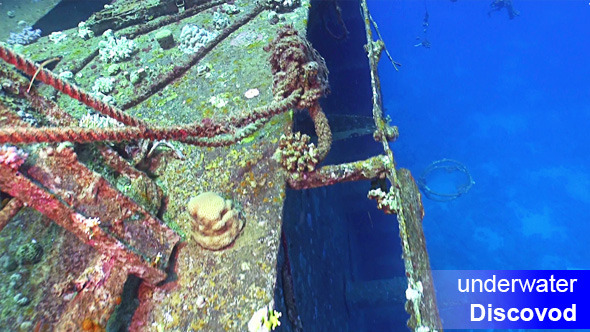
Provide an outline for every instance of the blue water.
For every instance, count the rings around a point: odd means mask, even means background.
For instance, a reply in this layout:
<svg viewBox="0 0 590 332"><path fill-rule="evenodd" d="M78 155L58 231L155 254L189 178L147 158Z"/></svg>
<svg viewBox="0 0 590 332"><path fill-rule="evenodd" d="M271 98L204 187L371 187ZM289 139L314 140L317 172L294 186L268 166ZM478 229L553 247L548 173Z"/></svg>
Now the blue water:
<svg viewBox="0 0 590 332"><path fill-rule="evenodd" d="M590 231L590 139L588 133L590 118L590 80L589 49L590 6L587 1L514 1L514 7L522 14L510 21L505 10L488 14L490 1L431 1L370 1L369 6L393 58L402 64L398 73L384 55L380 64L384 102L387 113L400 128L400 139L392 144L399 166L409 168L416 177L432 162L444 158L457 159L469 169L475 184L468 193L451 202L443 203L423 198L425 210L424 228L433 269L590 269L590 246L586 240ZM431 43L431 48L416 46L425 35ZM422 31L425 7L429 14L427 32Z"/></svg>

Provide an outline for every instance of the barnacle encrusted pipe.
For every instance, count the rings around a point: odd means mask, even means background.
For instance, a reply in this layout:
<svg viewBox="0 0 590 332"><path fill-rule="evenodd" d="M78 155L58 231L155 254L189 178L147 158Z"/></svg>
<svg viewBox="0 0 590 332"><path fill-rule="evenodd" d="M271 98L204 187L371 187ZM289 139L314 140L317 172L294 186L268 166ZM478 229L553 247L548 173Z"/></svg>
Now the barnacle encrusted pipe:
<svg viewBox="0 0 590 332"><path fill-rule="evenodd" d="M87 143L99 141L123 141L137 139L166 140L181 140L193 137L213 137L217 135L228 133L231 130L223 124L214 123L209 119L205 119L199 123L195 123L181 126L163 127L156 126L148 127L123 127L95 129L91 128L69 127L43 127L39 128L17 127L4 127L0 128L0 143L7 143L24 144L50 142L54 143L59 142L68 142Z"/></svg>
<svg viewBox="0 0 590 332"><path fill-rule="evenodd" d="M332 135L328 120L325 114L322 110L318 102L315 105L309 108L309 113L314 123L315 130L318 137L318 159L323 160L327 155L330 150L332 142Z"/></svg>
<svg viewBox="0 0 590 332"><path fill-rule="evenodd" d="M332 185L338 183L352 181L366 180L385 177L387 160L386 156L378 155L365 160L335 165L327 165L315 170L311 172L298 173L294 172L290 173L287 178L287 182L292 189L306 189Z"/></svg>

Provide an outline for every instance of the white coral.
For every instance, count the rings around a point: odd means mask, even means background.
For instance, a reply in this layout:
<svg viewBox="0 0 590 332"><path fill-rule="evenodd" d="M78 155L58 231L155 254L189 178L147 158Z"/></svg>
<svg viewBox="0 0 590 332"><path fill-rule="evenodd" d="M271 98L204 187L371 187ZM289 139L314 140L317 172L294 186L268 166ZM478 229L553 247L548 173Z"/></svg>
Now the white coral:
<svg viewBox="0 0 590 332"><path fill-rule="evenodd" d="M407 289L406 290L406 299L410 301L414 301L419 300L422 296L423 292L423 288L422 284L419 280L417 283L413 284L409 284Z"/></svg>
<svg viewBox="0 0 590 332"><path fill-rule="evenodd" d="M115 38L113 31L110 28L103 33L103 37L106 39L99 42L99 53L102 60L106 62L117 62L129 58L136 48L136 44L133 40L129 40L125 37Z"/></svg>
<svg viewBox="0 0 590 332"><path fill-rule="evenodd" d="M56 31L58 32L53 32L49 35L49 39L56 44L57 44L67 39L67 34L61 31Z"/></svg>
<svg viewBox="0 0 590 332"><path fill-rule="evenodd" d="M79 121L79 126L85 128L109 128L122 126L122 124L112 118L99 115L100 114L92 114L88 113L82 117Z"/></svg>
<svg viewBox="0 0 590 332"><path fill-rule="evenodd" d="M208 43L215 38L216 34L200 28L193 24L187 24L182 28L180 38L180 42L179 49L188 54L197 52Z"/></svg>
<svg viewBox="0 0 590 332"><path fill-rule="evenodd" d="M114 86L114 78L106 77L99 77L95 82L92 88L93 92L97 93L99 92L103 94L107 94L111 92L113 90Z"/></svg>
<svg viewBox="0 0 590 332"><path fill-rule="evenodd" d="M88 235L89 235L89 239L91 239L93 235L93 231L95 227L97 227L101 223L99 219L100 218L88 218L76 212L73 216L74 222L75 222L82 226L83 231Z"/></svg>
<svg viewBox="0 0 590 332"><path fill-rule="evenodd" d="M213 18L213 23L215 27L217 30L221 30L230 25L230 21L228 17L226 15L222 14L219 12L215 12Z"/></svg>
<svg viewBox="0 0 590 332"><path fill-rule="evenodd" d="M226 101L222 96L211 96L209 100L210 104L217 108L221 108L225 107L228 103L227 99Z"/></svg>
<svg viewBox="0 0 590 332"><path fill-rule="evenodd" d="M81 38L86 40L87 39L94 37L94 33L91 29L86 26L86 22L83 21L78 24L78 36Z"/></svg>

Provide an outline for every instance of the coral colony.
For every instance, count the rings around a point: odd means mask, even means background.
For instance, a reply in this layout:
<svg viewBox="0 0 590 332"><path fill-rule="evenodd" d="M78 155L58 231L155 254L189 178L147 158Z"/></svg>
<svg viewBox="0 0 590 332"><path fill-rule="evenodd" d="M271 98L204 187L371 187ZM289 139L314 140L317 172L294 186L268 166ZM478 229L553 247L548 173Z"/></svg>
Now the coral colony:
<svg viewBox="0 0 590 332"><path fill-rule="evenodd" d="M11 32L8 40L7 41L8 44L13 45L19 44L22 45L27 45L32 43L38 39L41 35L41 29L35 29L31 26L25 26L21 32L15 33Z"/></svg>

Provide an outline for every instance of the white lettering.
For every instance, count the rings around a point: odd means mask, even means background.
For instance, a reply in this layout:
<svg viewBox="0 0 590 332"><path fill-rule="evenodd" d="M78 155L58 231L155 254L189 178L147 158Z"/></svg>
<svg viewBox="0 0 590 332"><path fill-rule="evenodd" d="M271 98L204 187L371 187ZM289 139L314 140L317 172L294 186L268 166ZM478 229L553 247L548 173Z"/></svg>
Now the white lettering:
<svg viewBox="0 0 590 332"><path fill-rule="evenodd" d="M507 318L511 321L517 321L521 320L527 322L535 319L540 322L544 321L547 316L552 321L560 321L562 318L566 321L576 321L576 304L572 304L571 308L567 308L563 311L559 308L521 308L523 309L513 308L508 309L500 308L494 308L492 304L488 304L487 308L480 304L471 304L471 321L483 321L487 317L487 321L503 321Z"/></svg>
<svg viewBox="0 0 590 332"><path fill-rule="evenodd" d="M532 320L533 316L533 311L529 308L523 308L520 312L520 318L524 321L528 321ZM525 317L525 312L527 313L528 317L526 315Z"/></svg>
<svg viewBox="0 0 590 332"><path fill-rule="evenodd" d="M556 288L558 292L565 292L569 289L567 280L563 279L559 279L556 283ZM561 288L564 287L566 288Z"/></svg>
<svg viewBox="0 0 590 332"><path fill-rule="evenodd" d="M501 279L497 280L497 275L492 275L492 277L484 280L475 278L476 279L458 279L458 290L463 293L476 292L484 293L484 289L486 293L493 293L497 291L502 292L517 292L530 293L535 292L540 293L573 292L573 285L579 279L555 279L554 274L548 279ZM464 281L466 285L462 285Z"/></svg>
<svg viewBox="0 0 590 332"><path fill-rule="evenodd" d="M508 280L506 279L500 279L498 282L498 290L501 292L506 292L510 291L510 287L509 289L510 284Z"/></svg>
<svg viewBox="0 0 590 332"><path fill-rule="evenodd" d="M543 310L541 311L539 311L539 308L535 308L535 311L539 320L539 321L543 321L546 313L547 312L547 308L543 308Z"/></svg>
<svg viewBox="0 0 590 332"><path fill-rule="evenodd" d="M557 308L551 308L553 309L549 310L549 315L548 315L550 320L555 321L560 320L561 318L561 311ZM556 317L552 314L555 313L556 313L557 316Z"/></svg>
<svg viewBox="0 0 590 332"><path fill-rule="evenodd" d="M481 279L472 279L472 284L471 286L472 292L476 292L476 285L479 284L479 291L480 293L483 292L483 283Z"/></svg>
<svg viewBox="0 0 590 332"><path fill-rule="evenodd" d="M495 292L496 290L496 275L493 275L491 279L487 279L484 284L484 287L487 292ZM489 283L491 283L491 286L489 286Z"/></svg>
<svg viewBox="0 0 590 332"><path fill-rule="evenodd" d="M555 280L554 275L551 275L549 280L551 284L551 292L555 292L554 287L554 282Z"/></svg>
<svg viewBox="0 0 590 332"><path fill-rule="evenodd" d="M469 282L467 278L466 280L466 288L462 289L461 284L461 279L458 279L458 288L459 292L469 292Z"/></svg>
<svg viewBox="0 0 590 332"><path fill-rule="evenodd" d="M504 321L506 317L505 312L506 311L502 308L496 308L495 310L494 308L495 320L496 321Z"/></svg>
<svg viewBox="0 0 590 332"><path fill-rule="evenodd" d="M563 313L563 317L565 321L576 321L576 304L572 304L572 307L570 308L565 309ZM571 316L569 317L568 318L568 313L571 313Z"/></svg>
<svg viewBox="0 0 590 332"><path fill-rule="evenodd" d="M548 292L548 281L545 279L538 279L540 280L535 279L534 278L533 283L536 282L538 283L536 291L540 293L547 292Z"/></svg>
<svg viewBox="0 0 590 332"><path fill-rule="evenodd" d="M510 308L507 313L508 315L508 319L511 321L518 321L519 317L517 316L513 316L512 313L514 313L518 314L518 309L514 308Z"/></svg>
<svg viewBox="0 0 590 332"><path fill-rule="evenodd" d="M576 283L577 279L570 279L570 285L569 289L570 287L570 292L573 292L573 285L575 281Z"/></svg>
<svg viewBox="0 0 590 332"><path fill-rule="evenodd" d="M479 304L471 304L471 321L482 321L485 317L485 309L483 305ZM480 316L477 318L476 319L475 314L474 309L479 309L480 311Z"/></svg>

